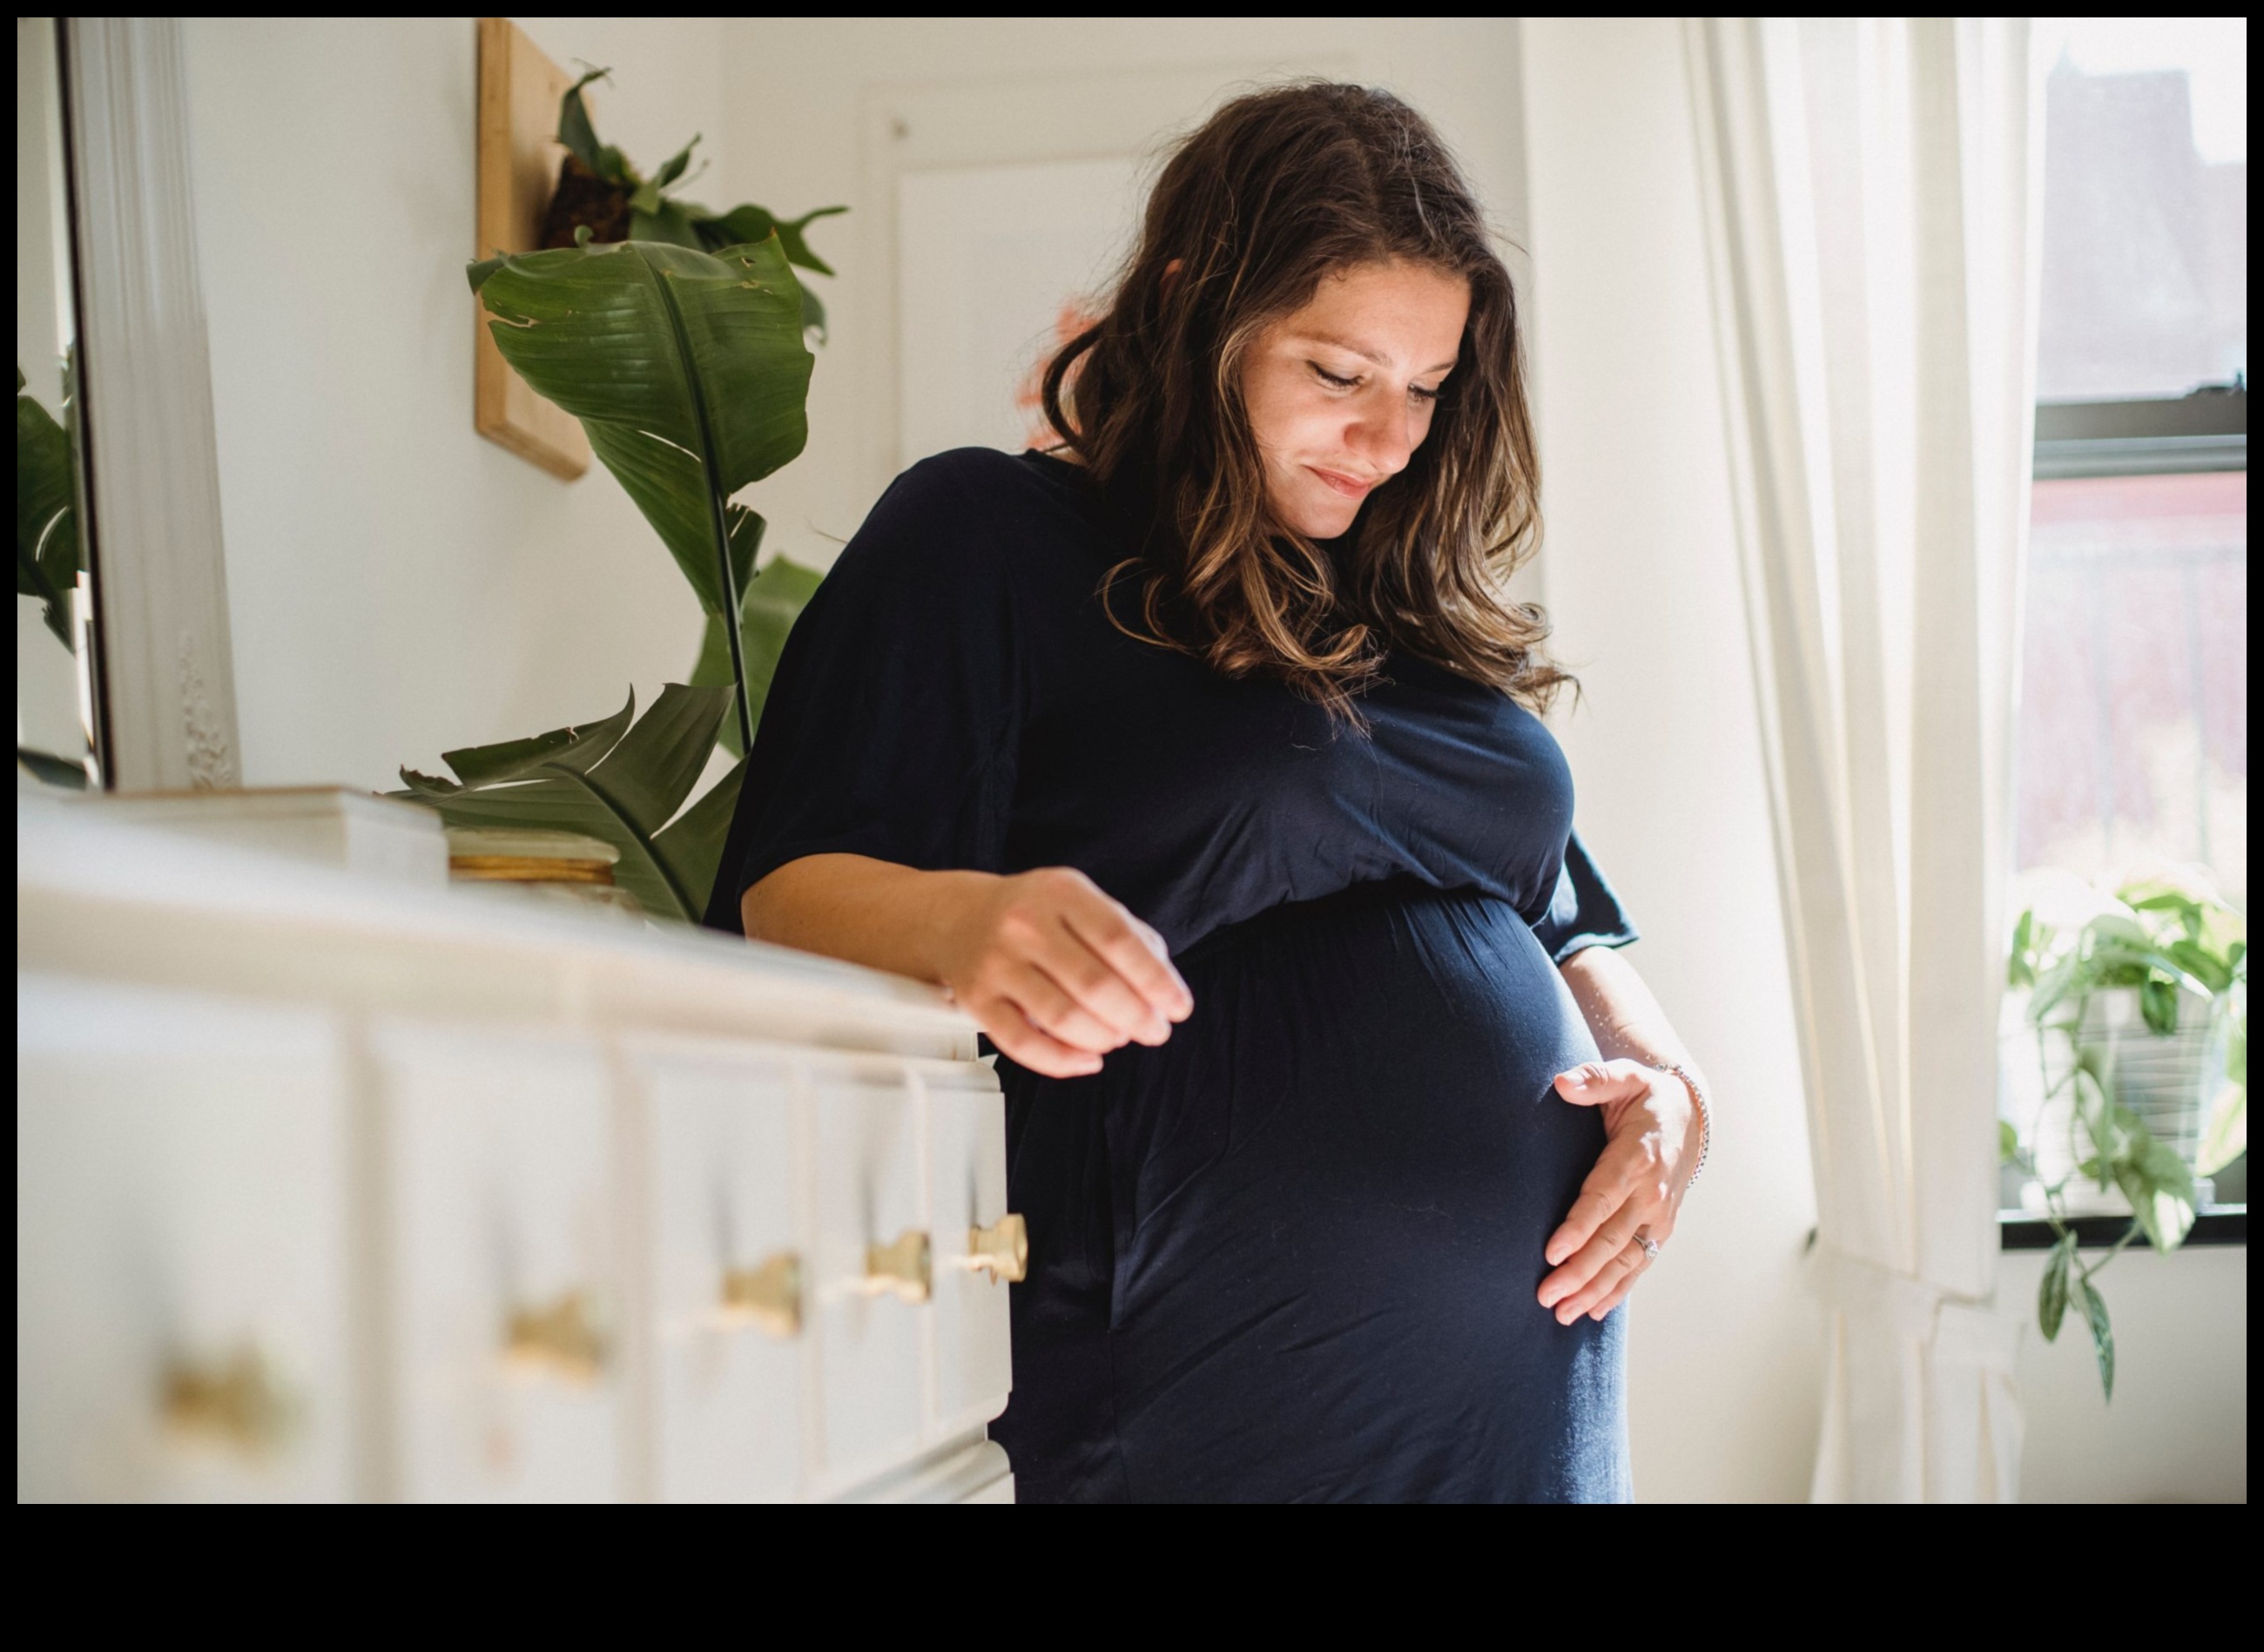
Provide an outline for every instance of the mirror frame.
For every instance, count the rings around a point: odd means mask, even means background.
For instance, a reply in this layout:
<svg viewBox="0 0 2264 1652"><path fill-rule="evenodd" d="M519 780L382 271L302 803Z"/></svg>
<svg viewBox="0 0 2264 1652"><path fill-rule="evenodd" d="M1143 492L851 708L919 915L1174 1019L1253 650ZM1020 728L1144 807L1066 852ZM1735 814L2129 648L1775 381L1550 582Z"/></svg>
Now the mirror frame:
<svg viewBox="0 0 2264 1652"><path fill-rule="evenodd" d="M235 789L241 775L207 339L192 212L185 76L179 22L171 18L77 18L62 20L59 44L79 365L82 476L89 561L98 611L94 659L98 743L106 789L130 791Z"/></svg>

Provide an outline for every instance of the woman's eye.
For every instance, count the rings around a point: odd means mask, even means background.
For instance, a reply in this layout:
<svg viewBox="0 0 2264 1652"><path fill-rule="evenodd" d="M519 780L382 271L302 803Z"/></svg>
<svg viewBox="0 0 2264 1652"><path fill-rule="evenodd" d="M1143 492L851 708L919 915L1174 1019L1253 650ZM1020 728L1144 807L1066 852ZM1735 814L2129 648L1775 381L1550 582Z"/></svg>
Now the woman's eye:
<svg viewBox="0 0 2264 1652"><path fill-rule="evenodd" d="M1317 363L1308 363L1313 372L1324 384L1336 389L1349 389L1356 387L1360 381L1357 377L1346 377L1332 373Z"/></svg>
<svg viewBox="0 0 2264 1652"><path fill-rule="evenodd" d="M1433 387L1410 386L1410 393L1412 399L1421 403L1433 403L1438 400L1441 393L1442 387Z"/></svg>

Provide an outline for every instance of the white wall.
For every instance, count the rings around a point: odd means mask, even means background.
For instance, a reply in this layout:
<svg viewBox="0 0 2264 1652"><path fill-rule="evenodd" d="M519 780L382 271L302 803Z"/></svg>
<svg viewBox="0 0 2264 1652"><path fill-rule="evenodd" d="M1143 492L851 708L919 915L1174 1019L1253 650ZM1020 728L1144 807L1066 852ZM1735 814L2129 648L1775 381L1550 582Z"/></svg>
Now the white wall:
<svg viewBox="0 0 2264 1652"><path fill-rule="evenodd" d="M786 18L739 19L729 25L731 171L750 197L784 213L842 201L852 215L816 227L815 243L842 273L819 285L834 325L813 379L810 448L795 466L756 489L751 501L772 520L772 544L815 566L828 564L900 463L894 376L892 167L934 164L938 143L979 144L985 161L1055 160L1128 153L1127 133L1157 142L1197 120L1230 89L1298 72L1347 75L1394 88L1432 118L1467 165L1503 227L1516 233L1521 218L1514 23L1385 18L1207 19L1070 18L830 20ZM983 121L988 134L932 131ZM898 125L889 110L919 111Z"/></svg>
<svg viewBox="0 0 2264 1652"><path fill-rule="evenodd" d="M1632 1300L1630 1385L1637 1496L1665 1501L1804 1497L1820 1412L1820 1317L1801 1286L1801 1250L1814 1218L1800 1077L1727 487L1679 30L1673 21L1526 21L1524 44L1539 421L1547 528L1543 579L1562 652L1583 679L1583 705L1558 722L1578 783L1581 827L1648 935L1630 954L1718 1088L1719 1123L1709 1166L1688 1198L1674 1242Z"/></svg>
<svg viewBox="0 0 2264 1652"><path fill-rule="evenodd" d="M2072 1314L2056 1343L2045 1344L2035 1329L2033 1312L2044 1252L2006 1254L1999 1270L1998 1297L2026 1320L2017 1370L2027 1427L2021 1487L2021 1501L2035 1503L2227 1502L2246 1501L2246 1257L2245 1246L2188 1249L2164 1258L2144 1249L2124 1254L2096 1277L2114 1324L2117 1354L2116 1391L2111 1403L2102 1397L2088 1335Z"/></svg>
<svg viewBox="0 0 2264 1652"><path fill-rule="evenodd" d="M246 783L394 784L396 765L434 766L441 748L526 734L615 710L632 682L642 703L690 668L700 634L698 606L657 539L603 468L563 484L475 434L471 420L474 301L461 271L474 251L475 48L472 19L185 21L195 201L210 338L231 616ZM617 71L595 100L601 133L650 167L700 130L717 166L700 187L715 199L725 194L723 26L709 19L522 19L535 41L562 66L579 57Z"/></svg>

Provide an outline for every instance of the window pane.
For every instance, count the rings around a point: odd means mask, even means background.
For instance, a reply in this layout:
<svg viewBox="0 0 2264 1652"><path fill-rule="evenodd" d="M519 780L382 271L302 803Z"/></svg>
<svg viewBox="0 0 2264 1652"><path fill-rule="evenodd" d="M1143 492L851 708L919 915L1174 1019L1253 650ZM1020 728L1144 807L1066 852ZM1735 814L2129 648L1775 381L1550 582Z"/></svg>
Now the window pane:
<svg viewBox="0 0 2264 1652"><path fill-rule="evenodd" d="M2016 816L2019 868L2069 870L2109 887L2171 862L2202 865L2233 905L2246 909L2246 474L2243 471L2038 481L2034 486L2032 551L2026 601ZM2042 1125L2037 1045L2017 994L2007 1001L2004 1113L2033 1151ZM2246 1156L2216 1173L2211 1195L2218 1206L2246 1203ZM2005 1208L2040 1211L2038 1190L2011 1166L2002 1180ZM2088 1183L2077 1178L2076 1196L2092 1198Z"/></svg>
<svg viewBox="0 0 2264 1652"><path fill-rule="evenodd" d="M2043 481L2035 484L2019 756L2018 848L2021 868L2052 866L2094 877L2159 859L2206 865L2229 899L2246 906L2246 472Z"/></svg>
<svg viewBox="0 0 2264 1652"><path fill-rule="evenodd" d="M2046 400L2181 395L2199 384L2246 376L2246 20L2239 18L2082 18L2036 20L2047 61L2045 182L2038 395Z"/></svg>

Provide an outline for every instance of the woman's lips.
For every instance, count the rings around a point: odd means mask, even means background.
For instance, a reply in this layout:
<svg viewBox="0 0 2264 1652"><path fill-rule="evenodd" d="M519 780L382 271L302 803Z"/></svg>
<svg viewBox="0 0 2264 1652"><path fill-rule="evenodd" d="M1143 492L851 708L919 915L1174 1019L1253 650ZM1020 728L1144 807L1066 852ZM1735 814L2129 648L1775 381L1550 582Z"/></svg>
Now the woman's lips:
<svg viewBox="0 0 2264 1652"><path fill-rule="evenodd" d="M1345 475L1317 467L1308 466L1309 470L1334 491L1346 497L1356 499L1361 498L1375 485L1371 482L1361 482Z"/></svg>

